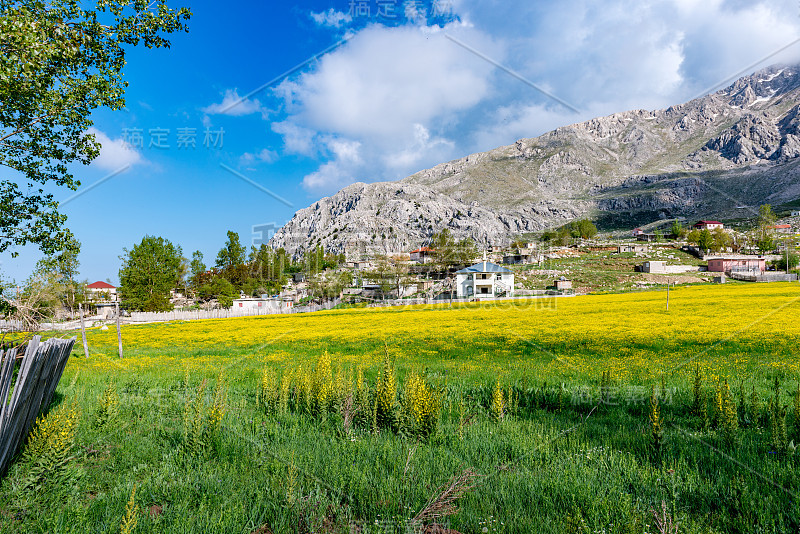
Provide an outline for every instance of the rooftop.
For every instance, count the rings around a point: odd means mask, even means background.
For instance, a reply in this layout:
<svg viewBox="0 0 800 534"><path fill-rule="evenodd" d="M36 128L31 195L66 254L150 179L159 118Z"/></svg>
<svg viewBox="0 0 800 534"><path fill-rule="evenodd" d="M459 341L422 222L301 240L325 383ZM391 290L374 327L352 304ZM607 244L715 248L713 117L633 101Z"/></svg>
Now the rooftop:
<svg viewBox="0 0 800 534"><path fill-rule="evenodd" d="M116 287L106 282L100 281L98 281L93 283L86 286L87 288L94 289L116 289Z"/></svg>
<svg viewBox="0 0 800 534"><path fill-rule="evenodd" d="M511 273L511 271L499 265L492 262L485 261L478 263L460 270L456 273Z"/></svg>
<svg viewBox="0 0 800 534"><path fill-rule="evenodd" d="M733 254L729 255L726 255L707 257L706 260L766 260L762 256L746 255L738 255Z"/></svg>

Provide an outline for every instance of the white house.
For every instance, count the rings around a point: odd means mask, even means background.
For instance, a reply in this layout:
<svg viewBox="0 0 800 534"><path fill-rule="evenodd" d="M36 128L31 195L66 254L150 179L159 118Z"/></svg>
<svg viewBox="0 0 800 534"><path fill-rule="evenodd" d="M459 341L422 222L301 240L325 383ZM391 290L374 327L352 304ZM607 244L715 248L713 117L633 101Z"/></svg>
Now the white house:
<svg viewBox="0 0 800 534"><path fill-rule="evenodd" d="M694 224L694 229L705 230L714 230L718 228L723 230L724 226L723 223L713 220L701 220Z"/></svg>
<svg viewBox="0 0 800 534"><path fill-rule="evenodd" d="M89 300L96 301L117 301L117 288L110 284L102 281L98 281L86 286L87 296Z"/></svg>
<svg viewBox="0 0 800 534"><path fill-rule="evenodd" d="M457 297L462 298L477 296L494 297L503 294L509 295L514 290L514 276L513 272L497 264L485 260L481 262L456 272L456 289Z"/></svg>

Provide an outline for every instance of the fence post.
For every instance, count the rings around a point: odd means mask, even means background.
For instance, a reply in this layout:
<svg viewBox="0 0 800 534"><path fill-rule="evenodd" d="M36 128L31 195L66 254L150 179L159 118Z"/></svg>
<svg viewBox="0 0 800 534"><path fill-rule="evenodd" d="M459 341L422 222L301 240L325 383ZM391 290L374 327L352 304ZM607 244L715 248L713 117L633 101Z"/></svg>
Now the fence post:
<svg viewBox="0 0 800 534"><path fill-rule="evenodd" d="M85 356L87 358L89 357L89 353L85 330L84 320L84 316L81 302L79 304L79 308L80 320L82 339Z"/></svg>
<svg viewBox="0 0 800 534"><path fill-rule="evenodd" d="M118 345L119 357L123 359L123 350L121 334L121 327L119 307L119 303L117 301L115 306L116 316L116 325L117 329Z"/></svg>

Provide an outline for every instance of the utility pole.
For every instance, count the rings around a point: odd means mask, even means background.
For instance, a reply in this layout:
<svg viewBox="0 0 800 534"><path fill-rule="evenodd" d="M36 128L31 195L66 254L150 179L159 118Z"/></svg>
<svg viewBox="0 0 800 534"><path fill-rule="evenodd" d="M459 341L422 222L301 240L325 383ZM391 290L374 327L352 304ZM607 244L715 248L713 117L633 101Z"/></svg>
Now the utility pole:
<svg viewBox="0 0 800 534"><path fill-rule="evenodd" d="M82 339L85 356L87 359L89 356L88 346L87 342L84 321L84 316L82 307L82 303L79 303L80 324L81 326Z"/></svg>
<svg viewBox="0 0 800 534"><path fill-rule="evenodd" d="M668 278L667 280L667 299L666 310L669 311L669 307L670 289L670 282Z"/></svg>
<svg viewBox="0 0 800 534"><path fill-rule="evenodd" d="M115 304L116 318L116 325L118 341L118 345L119 357L123 359L123 350L121 334L121 326L119 306L118 300Z"/></svg>
<svg viewBox="0 0 800 534"><path fill-rule="evenodd" d="M789 239L788 236L785 242L785 257L786 265L785 263L786 270L786 274L789 275L790 266L789 265Z"/></svg>

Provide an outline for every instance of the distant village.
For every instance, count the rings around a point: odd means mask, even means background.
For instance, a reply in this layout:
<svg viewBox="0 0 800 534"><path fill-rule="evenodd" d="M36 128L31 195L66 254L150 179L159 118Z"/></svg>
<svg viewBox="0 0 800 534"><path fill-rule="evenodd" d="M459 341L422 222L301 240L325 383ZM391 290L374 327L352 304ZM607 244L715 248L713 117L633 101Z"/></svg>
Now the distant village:
<svg viewBox="0 0 800 534"><path fill-rule="evenodd" d="M797 281L797 232L800 228L800 212L795 212L779 222L772 216L747 232L731 228L717 220L699 220L686 227L676 220L668 229L636 228L627 235L596 235L596 229L580 235L558 232L544 233L535 240L518 239L505 246L488 246L482 251L472 242L457 242L448 235L436 236L425 246L388 254L347 253L334 256L319 250L320 262L313 268L296 267L273 279L279 281L267 291L255 294L238 288L225 296L203 293L201 281L224 270L195 272L183 286L173 287L169 293L169 311L225 309L242 315L262 313L300 311L304 308L330 303L337 306L368 306L429 303L440 301L478 301L572 295L606 288L579 281L581 273L600 269L591 262L606 265L604 272L618 273L619 289L648 287L656 284ZM123 313L136 312L125 308L124 291L107 282L99 281L86 285L86 308L101 319L113 318L122 300ZM268 262L274 261L278 252L266 250ZM584 262L570 266L567 259L582 257Z"/></svg>

